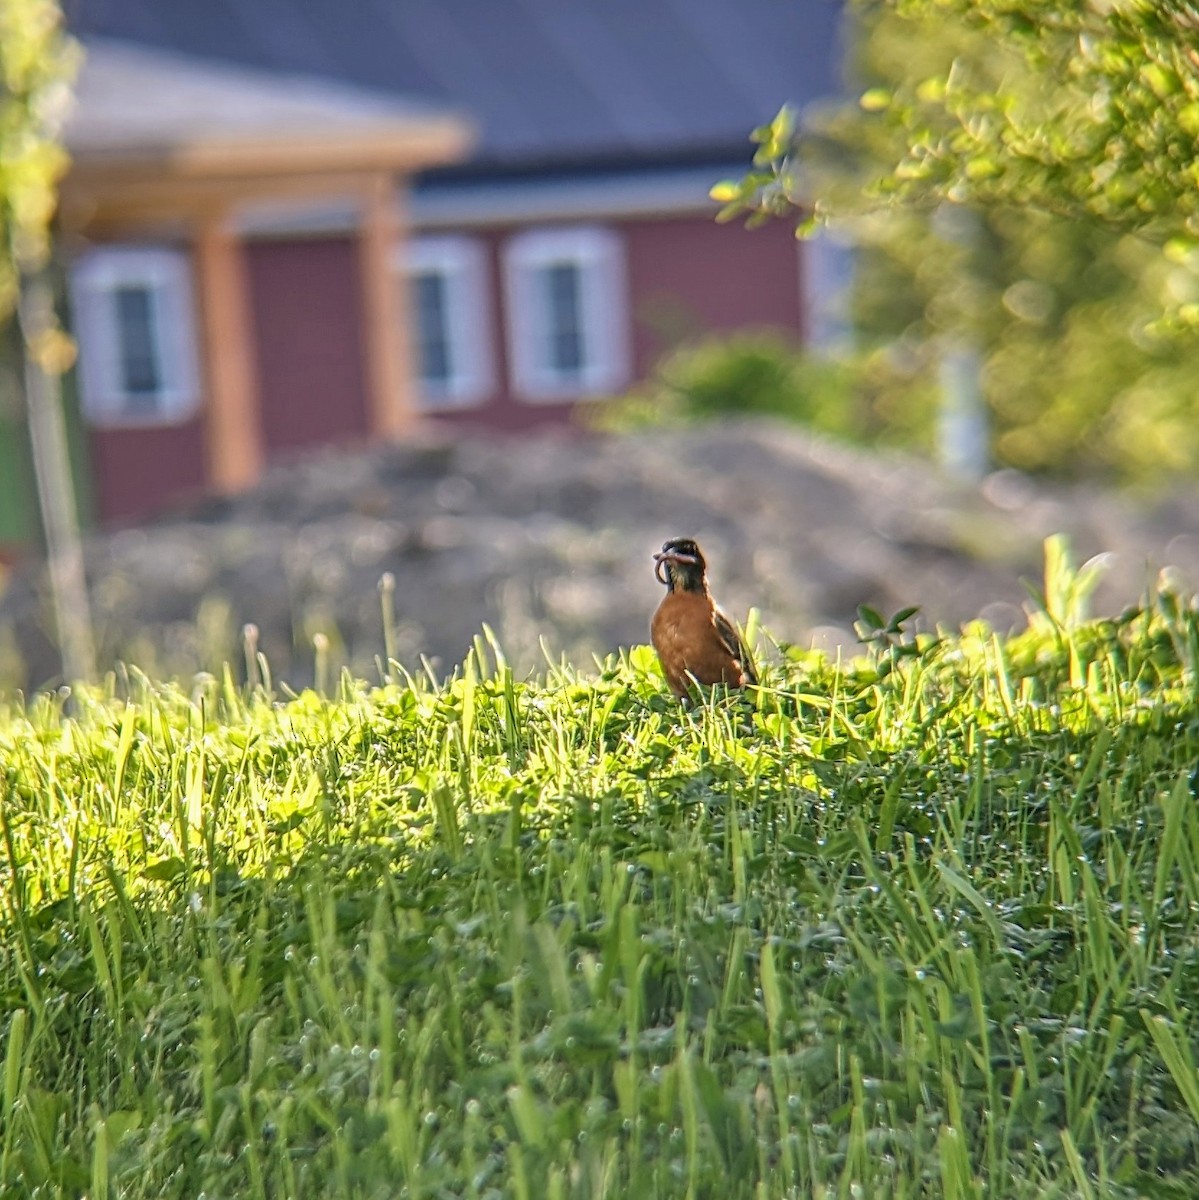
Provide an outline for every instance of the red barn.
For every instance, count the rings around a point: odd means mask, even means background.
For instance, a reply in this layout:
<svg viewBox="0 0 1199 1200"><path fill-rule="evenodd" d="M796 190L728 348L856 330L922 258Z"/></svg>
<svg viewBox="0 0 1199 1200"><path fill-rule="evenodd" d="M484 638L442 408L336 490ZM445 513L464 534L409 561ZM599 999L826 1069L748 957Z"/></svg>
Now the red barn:
<svg viewBox="0 0 1199 1200"><path fill-rule="evenodd" d="M769 327L799 339L810 333L813 282L823 274L784 222L753 231L712 221L711 184L746 169L749 132L788 100L802 105L836 93L840 57L838 0L393 0L285 0L227 8L218 20L205 0L79 0L66 6L72 27L92 51L69 136L76 162L64 192L72 312L80 343L80 398L99 515L111 519L146 514L183 492L248 485L270 461L328 443L401 436L414 417L516 430L566 418L579 403L620 393L648 374L663 351L701 333Z"/></svg>

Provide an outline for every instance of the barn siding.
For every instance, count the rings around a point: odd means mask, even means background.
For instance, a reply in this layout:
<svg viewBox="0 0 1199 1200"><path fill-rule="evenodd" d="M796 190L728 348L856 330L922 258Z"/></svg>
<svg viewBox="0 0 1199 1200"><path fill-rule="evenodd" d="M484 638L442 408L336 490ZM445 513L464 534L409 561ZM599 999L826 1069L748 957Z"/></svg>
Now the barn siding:
<svg viewBox="0 0 1199 1200"><path fill-rule="evenodd" d="M632 221L624 224L633 320L634 371L639 379L648 376L661 356L682 341L707 333L729 333L743 329L771 329L799 340L804 332L800 282L799 251L791 224L780 220L752 231L737 223L718 224L709 215Z"/></svg>
<svg viewBox="0 0 1199 1200"><path fill-rule="evenodd" d="M264 451L267 461L321 445L361 441L368 435L363 314L357 243L350 237L257 241L246 246L254 330Z"/></svg>
<svg viewBox="0 0 1199 1200"><path fill-rule="evenodd" d="M181 424L155 427L115 429L91 428L88 434L91 470L95 485L96 507L102 521L112 522L149 516L188 494L198 494L207 483L202 420L197 418Z"/></svg>

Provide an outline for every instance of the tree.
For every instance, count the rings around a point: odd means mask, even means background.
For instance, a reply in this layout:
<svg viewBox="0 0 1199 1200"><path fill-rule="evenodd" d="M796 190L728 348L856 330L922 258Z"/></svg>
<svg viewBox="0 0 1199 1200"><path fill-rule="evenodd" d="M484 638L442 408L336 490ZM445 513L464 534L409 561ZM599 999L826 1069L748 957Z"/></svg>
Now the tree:
<svg viewBox="0 0 1199 1200"><path fill-rule="evenodd" d="M990 59L955 58L922 78L867 93L862 102L904 135L906 151L877 182L878 192L908 198L936 197L962 203L1011 203L1074 218L1090 217L1164 241L1172 237L1199 239L1199 6L1191 0L1065 0L1047 4L1000 0L896 0L896 14L918 25L952 16L970 33L986 39Z"/></svg>
<svg viewBox="0 0 1199 1200"><path fill-rule="evenodd" d="M858 28L867 30L889 15L894 48L905 57L860 94L861 107L890 139L891 151L875 159L865 181L869 195L915 203L1011 203L1074 218L1090 217L1164 241L1173 236L1199 240L1199 2L1187 0L856 0L853 10ZM844 197L813 196L804 185L803 160L820 138L794 140L794 119L784 111L772 125L754 134L760 145L755 171L739 184L719 184L715 195L740 211L778 212L797 207L811 217L837 210ZM946 24L956 30L952 45L938 34ZM869 139L876 152L884 140L875 133Z"/></svg>
<svg viewBox="0 0 1199 1200"><path fill-rule="evenodd" d="M69 163L58 136L70 102L70 81L77 63L77 47L63 34L61 13L55 0L0 0L0 321L6 320L17 306L20 272L38 270L49 258L51 223L56 209L58 184Z"/></svg>
<svg viewBox="0 0 1199 1200"><path fill-rule="evenodd" d="M73 362L74 345L58 324L47 270L51 247L51 226L57 204L57 186L68 164L59 136L71 102L70 81L78 60L78 48L65 34L57 0L0 0L0 325L17 312L23 346L25 388L30 438L46 540L58 635L66 679L73 682L94 675L94 658L80 544L62 410L60 376Z"/></svg>
<svg viewBox="0 0 1199 1200"><path fill-rule="evenodd" d="M858 381L871 409L890 436L927 444L937 416L937 359L955 339L977 347L996 460L1026 469L1101 469L1135 477L1199 466L1199 345L1199 50L1199 9L1192 3L1079 0L861 0L853 7L859 102L818 115L798 131L788 111L754 135L760 145L751 174L713 189L726 217L798 213L803 229L822 220L847 221L861 248L854 310L864 341Z"/></svg>

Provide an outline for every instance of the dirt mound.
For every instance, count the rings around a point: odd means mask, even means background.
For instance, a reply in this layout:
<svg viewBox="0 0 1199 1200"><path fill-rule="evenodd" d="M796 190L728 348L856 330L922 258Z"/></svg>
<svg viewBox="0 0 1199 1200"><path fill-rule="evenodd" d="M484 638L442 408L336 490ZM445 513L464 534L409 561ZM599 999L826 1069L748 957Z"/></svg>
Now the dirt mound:
<svg viewBox="0 0 1199 1200"><path fill-rule="evenodd" d="M1024 578L1040 580L1043 537L1058 531L1070 534L1078 561L1104 551L1113 559L1095 608L1113 612L1136 599L1168 563L1188 580L1199 579L1199 507L1189 495L1147 506L1092 488L1047 488L1011 473L998 473L978 488L952 482L917 459L869 454L824 442L786 425L740 422L608 437L549 435L516 439L427 440L355 454L331 453L271 473L258 488L236 497L209 500L155 524L94 537L86 550L98 641L106 665L122 657L152 672L191 674L235 655L241 625L254 622L277 677L301 684L312 678L312 635L328 635L334 661L371 676L383 647L378 581L385 571L394 574L399 658L414 667L423 653L446 668L460 660L484 621L495 630L514 664L525 670L543 661L539 641L577 661L646 638L648 617L659 596L649 556L669 535L694 535L709 557L714 592L740 619L755 604L774 637L793 642L853 643L852 620L861 602L886 611L920 604L924 622L956 625L982 613L1000 630L1023 624ZM41 683L56 672L41 570L26 567L0 598L1 682Z"/></svg>

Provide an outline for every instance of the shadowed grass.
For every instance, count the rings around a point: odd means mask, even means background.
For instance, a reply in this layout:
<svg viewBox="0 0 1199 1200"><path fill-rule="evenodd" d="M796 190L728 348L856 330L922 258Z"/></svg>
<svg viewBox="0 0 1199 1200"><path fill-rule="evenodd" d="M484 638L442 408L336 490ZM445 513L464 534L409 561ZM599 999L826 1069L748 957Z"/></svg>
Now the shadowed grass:
<svg viewBox="0 0 1199 1200"><path fill-rule="evenodd" d="M538 682L517 681L485 640L445 687L390 669L391 684L373 688L343 678L330 698L310 692L289 700L207 679L189 693L130 674L128 685L74 698L71 716L44 697L0 716L0 1197L489 1197L1178 1197L1199 1194L1199 1016L1199 824L1192 780L1199 754L1194 614L1167 595L1119 622L1086 623L1051 602L1029 633L1003 645L981 630L834 668L817 654L791 652L752 696L714 696L687 712L668 699L648 648L638 647L584 679L563 665Z"/></svg>

